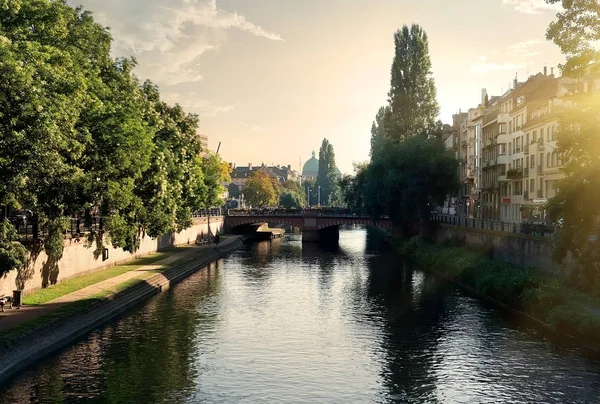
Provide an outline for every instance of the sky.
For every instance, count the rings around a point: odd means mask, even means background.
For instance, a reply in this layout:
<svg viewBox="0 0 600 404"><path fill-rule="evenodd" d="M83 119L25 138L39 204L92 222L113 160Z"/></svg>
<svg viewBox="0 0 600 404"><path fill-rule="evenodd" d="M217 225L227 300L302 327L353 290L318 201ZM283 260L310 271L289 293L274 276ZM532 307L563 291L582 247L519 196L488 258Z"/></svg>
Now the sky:
<svg viewBox="0 0 600 404"><path fill-rule="evenodd" d="M564 60L558 48L545 40L545 30L558 10L540 0L159 0L67 0L72 5L91 10L99 23L111 29L114 57L133 56L139 61L135 73L141 80L150 79L159 86L164 100L172 104L179 103L187 111L200 115L200 132L209 135L209 149L215 150L221 141L220 154L226 160L240 166L249 164L290 165L297 170L313 151L317 153L324 137L334 146L338 168L345 173L353 172L353 163L369 160L371 124L379 107L386 104L390 83L390 68L394 52L393 33L404 25L420 24L428 34L431 60L442 122L452 124L452 114L477 106L481 99L481 89L485 87L490 95L502 95L517 74L520 81L543 70L543 66L555 67Z"/></svg>

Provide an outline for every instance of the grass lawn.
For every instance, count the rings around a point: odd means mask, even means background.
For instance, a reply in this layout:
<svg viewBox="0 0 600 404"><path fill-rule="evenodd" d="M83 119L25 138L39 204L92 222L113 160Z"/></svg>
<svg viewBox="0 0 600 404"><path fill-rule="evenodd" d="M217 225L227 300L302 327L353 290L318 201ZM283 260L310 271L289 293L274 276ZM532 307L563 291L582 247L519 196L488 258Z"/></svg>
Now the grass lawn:
<svg viewBox="0 0 600 404"><path fill-rule="evenodd" d="M200 257L206 253L207 249L202 249L196 253L182 257L168 264L152 270L143 272L139 276L120 283L84 299L66 304L48 313L39 316L27 322L0 332L0 350L7 349L17 343L33 330L49 322L72 315L87 309L93 304L104 300L110 296L134 286L172 267ZM109 268L98 272L71 279L44 290L37 291L29 295L35 297L36 303L29 303L24 299L27 305L40 304L80 289L90 285L152 263L172 255L183 250L183 248L174 248L134 260L126 264Z"/></svg>
<svg viewBox="0 0 600 404"><path fill-rule="evenodd" d="M23 305L38 305L73 292L122 274L156 262L179 252L184 251L184 248L170 248L170 249L151 254L147 256L130 261L122 265L114 266L84 275L65 280L47 288L38 290L23 296Z"/></svg>

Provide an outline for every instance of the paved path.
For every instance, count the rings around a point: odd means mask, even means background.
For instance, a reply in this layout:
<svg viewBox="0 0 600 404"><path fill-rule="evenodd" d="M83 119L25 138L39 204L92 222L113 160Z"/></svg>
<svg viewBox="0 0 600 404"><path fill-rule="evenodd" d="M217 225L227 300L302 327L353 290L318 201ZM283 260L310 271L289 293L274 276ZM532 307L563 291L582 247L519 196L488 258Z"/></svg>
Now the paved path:
<svg viewBox="0 0 600 404"><path fill-rule="evenodd" d="M203 250L211 249L216 245L213 244L186 248L181 251L148 265L143 266L114 277L86 287L42 304L34 306L23 306L19 309L6 309L5 313L0 313L0 331L23 324L40 316L51 312L66 304L81 300L92 296L105 290L110 289L122 283L134 278L142 276L150 271L154 271L164 266L167 266L175 261L185 258L193 259L193 255L203 256L197 253ZM228 244L234 241L238 237L228 237L221 242L219 246Z"/></svg>

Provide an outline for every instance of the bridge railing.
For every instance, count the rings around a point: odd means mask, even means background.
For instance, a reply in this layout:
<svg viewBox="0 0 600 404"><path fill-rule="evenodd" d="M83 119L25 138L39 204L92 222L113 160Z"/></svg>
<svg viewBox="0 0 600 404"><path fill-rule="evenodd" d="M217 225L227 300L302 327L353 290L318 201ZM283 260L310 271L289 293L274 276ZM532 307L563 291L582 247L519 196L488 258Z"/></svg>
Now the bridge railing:
<svg viewBox="0 0 600 404"><path fill-rule="evenodd" d="M345 209L228 209L226 213L229 216L269 216L292 217L302 217L308 212L316 212L316 217L345 218L350 218L367 220L372 218L359 214L354 213ZM390 218L386 216L382 216L379 220L386 220Z"/></svg>

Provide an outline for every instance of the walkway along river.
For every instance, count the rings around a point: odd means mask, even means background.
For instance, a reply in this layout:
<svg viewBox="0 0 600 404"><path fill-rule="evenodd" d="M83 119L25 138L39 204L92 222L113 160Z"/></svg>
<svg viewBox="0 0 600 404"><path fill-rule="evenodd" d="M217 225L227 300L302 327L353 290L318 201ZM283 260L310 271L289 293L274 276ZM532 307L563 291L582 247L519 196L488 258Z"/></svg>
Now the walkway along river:
<svg viewBox="0 0 600 404"><path fill-rule="evenodd" d="M29 402L199 403L276 402L305 403L436 402L542 402L597 403L600 396L600 360L587 356L578 347L551 341L543 332L482 302L430 274L404 266L379 248L376 235L362 229L342 230L339 246L326 248L302 243L297 235L252 245L215 263L94 332L68 348L30 369L0 388L0 403Z"/></svg>

